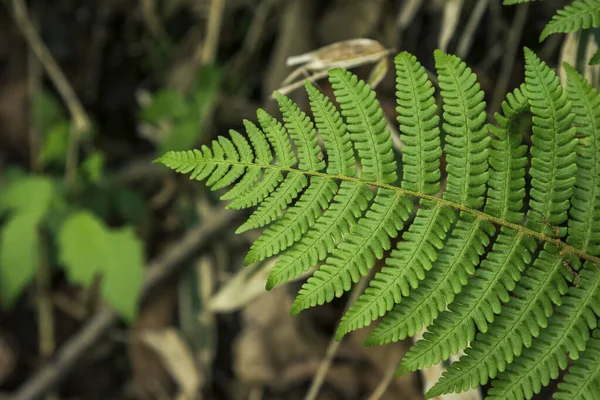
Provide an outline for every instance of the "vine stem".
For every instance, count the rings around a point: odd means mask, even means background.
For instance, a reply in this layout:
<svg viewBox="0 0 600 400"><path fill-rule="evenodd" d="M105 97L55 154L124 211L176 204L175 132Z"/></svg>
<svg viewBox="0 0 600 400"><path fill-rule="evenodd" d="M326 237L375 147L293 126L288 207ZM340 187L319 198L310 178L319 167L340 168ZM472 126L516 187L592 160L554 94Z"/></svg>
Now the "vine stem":
<svg viewBox="0 0 600 400"><path fill-rule="evenodd" d="M315 176L331 180L347 181L359 184L391 190L404 195L431 201L456 210L470 214L481 220L488 221L493 224L511 229L540 242L552 244L561 250L561 254L566 255L573 255L597 265L600 266L600 257L589 254L582 250L574 247L566 243L560 239L551 237L545 234L526 227L466 206L461 204L438 197L406 189L380 182L373 182L354 177L326 173L315 171L307 171L289 167L285 167L274 165L257 164L226 160L210 160L210 163L232 165L264 169L272 169L284 172L302 174L308 176ZM154 162L162 162L170 153L167 154Z"/></svg>

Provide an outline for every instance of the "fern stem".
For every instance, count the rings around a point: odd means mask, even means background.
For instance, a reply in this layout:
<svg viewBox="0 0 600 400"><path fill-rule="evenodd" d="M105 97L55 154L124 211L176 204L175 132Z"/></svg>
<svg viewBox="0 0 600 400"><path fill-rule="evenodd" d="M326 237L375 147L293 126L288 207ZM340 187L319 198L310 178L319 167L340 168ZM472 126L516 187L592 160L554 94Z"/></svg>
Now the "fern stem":
<svg viewBox="0 0 600 400"><path fill-rule="evenodd" d="M303 174L309 176L317 176L326 179L352 182L364 185L392 190L400 194L428 200L450 207L456 210L471 214L477 218L494 224L512 229L543 243L549 243L560 249L562 255L574 255L580 258L600 266L600 257L589 254L582 250L574 247L566 243L558 238L554 238L521 225L493 216L458 203L422 193L379 182L372 182L359 178L340 175L334 175L324 172L299 170L295 168L274 165L256 164L237 161L223 160L211 160L210 163L220 164L237 165L245 167L250 167L275 170L283 172Z"/></svg>

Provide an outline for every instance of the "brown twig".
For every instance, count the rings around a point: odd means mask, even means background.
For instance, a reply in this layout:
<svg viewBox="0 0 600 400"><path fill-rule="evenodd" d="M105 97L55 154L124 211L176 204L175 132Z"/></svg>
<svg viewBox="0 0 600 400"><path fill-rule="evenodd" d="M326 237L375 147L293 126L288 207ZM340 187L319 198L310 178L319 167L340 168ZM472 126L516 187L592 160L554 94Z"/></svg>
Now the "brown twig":
<svg viewBox="0 0 600 400"><path fill-rule="evenodd" d="M396 359L394 359L392 363L386 368L384 376L368 399L369 400L379 400L386 392L393 380L394 379L397 365L401 362L402 356L401 356Z"/></svg>
<svg viewBox="0 0 600 400"><path fill-rule="evenodd" d="M341 340L336 340L335 333L330 340L324 359L321 362L307 394L303 400L315 400L325 380L327 374L332 364L341 344ZM348 300L346 308L350 306L361 294L369 281L371 274L364 276L353 289Z"/></svg>
<svg viewBox="0 0 600 400"><path fill-rule="evenodd" d="M79 99L52 55L41 39L30 20L24 0L13 0L13 8L15 21L28 43L32 51L39 60L65 103L76 127L78 131L83 132L87 131L91 125L90 120Z"/></svg>
<svg viewBox="0 0 600 400"><path fill-rule="evenodd" d="M215 61L220 35L224 8L225 4L225 0L212 0L211 2L207 26L207 30L202 53L202 60L204 64L213 64Z"/></svg>
<svg viewBox="0 0 600 400"><path fill-rule="evenodd" d="M112 326L119 320L118 315L110 309L102 308L87 322L85 326L59 349L53 361L44 367L27 381L20 386L11 400L32 400L37 399L64 380L77 363L84 355L106 332ZM195 229L189 232L175 245L160 255L148 265L141 295L143 297L160 282L174 273L179 266L196 250L206 244L209 238L224 227L230 225L234 219L238 217L237 213L229 211L220 211L213 214L211 218L204 221Z"/></svg>
<svg viewBox="0 0 600 400"><path fill-rule="evenodd" d="M12 0L15 22L27 41L30 48L33 53L37 57L65 103L73 121L73 125L70 132L68 150L66 163L65 182L70 183L74 182L78 155L78 145L81 134L88 131L91 127L90 119L75 92L49 50L43 42L30 19L24 0Z"/></svg>

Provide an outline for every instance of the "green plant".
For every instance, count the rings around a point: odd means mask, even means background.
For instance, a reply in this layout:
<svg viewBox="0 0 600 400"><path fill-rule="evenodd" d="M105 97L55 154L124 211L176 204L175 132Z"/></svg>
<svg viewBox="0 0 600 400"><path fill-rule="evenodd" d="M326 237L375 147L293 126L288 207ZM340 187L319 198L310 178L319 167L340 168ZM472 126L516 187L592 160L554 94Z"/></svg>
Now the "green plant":
<svg viewBox="0 0 600 400"><path fill-rule="evenodd" d="M247 137L235 131L198 150L167 153L157 161L181 173L191 173L190 179L203 180L214 190L234 186L220 198L231 201L227 208L238 209L259 206L237 232L269 225L252 245L246 263L262 260L284 251L268 276L267 290L300 275L314 265L322 264L301 288L292 308L292 314L343 295L382 258L385 264L340 321L337 338L383 317L365 344L372 345L401 340L427 327L428 333L409 350L398 372L412 371L433 365L466 348L466 355L451 366L428 396L475 387L493 379L489 398L529 398L567 367L567 352L575 362L562 385L561 398L576 398L585 392L592 399L600 381L600 371L586 352L579 360L600 313L600 96L577 71L565 64L569 85L564 93L555 72L526 48L526 82L507 97L494 125L486 124L484 95L473 72L459 58L436 51L435 60L444 112L441 134L434 87L416 58L405 52L396 56L398 119L403 145L400 184L389 129L374 93L369 86L348 71L336 69L328 73L339 108L310 84L306 86L315 123L288 98L276 93L284 125L260 109L257 113L260 128L245 120ZM517 118L532 113L532 146L526 146ZM590 353L597 354L598 331L589 342ZM446 178L442 181L441 164L444 154Z"/></svg>
<svg viewBox="0 0 600 400"><path fill-rule="evenodd" d="M540 43L550 35L556 33L564 33L575 32L584 29L600 27L600 0L574 0L571 4L558 11L546 25L540 36ZM600 49L594 55L590 61L590 65L595 65L600 64ZM504 0L504 5L511 5L529 2L533 0Z"/></svg>
<svg viewBox="0 0 600 400"><path fill-rule="evenodd" d="M205 66L198 71L196 83L191 94L186 96L177 90L169 88L163 88L154 93L152 100L141 111L140 120L144 123L148 124L160 132L159 143L157 151L161 154L167 151L176 150L184 150L193 146L202 135L207 118L213 106L219 85L219 70L215 67Z"/></svg>
<svg viewBox="0 0 600 400"><path fill-rule="evenodd" d="M104 154L92 148L89 135L81 138L90 150L77 168L74 186L65 183L58 174L64 168L71 126L58 102L48 94L43 92L34 98L33 107L34 123L43 140L33 162L39 170L44 170L45 174L26 172L13 167L3 171L0 192L0 287L0 300L3 307L10 308L38 274L47 275L41 270L62 267L71 282L89 287L99 276L102 280L100 295L127 321L132 321L136 315L138 297L141 290L144 261L144 251L142 243L135 235L131 226L118 229L111 228L102 221L103 214L119 215L121 221L134 222L131 203L135 203L136 215L144 212L136 199L138 195L112 184L104 172Z"/></svg>

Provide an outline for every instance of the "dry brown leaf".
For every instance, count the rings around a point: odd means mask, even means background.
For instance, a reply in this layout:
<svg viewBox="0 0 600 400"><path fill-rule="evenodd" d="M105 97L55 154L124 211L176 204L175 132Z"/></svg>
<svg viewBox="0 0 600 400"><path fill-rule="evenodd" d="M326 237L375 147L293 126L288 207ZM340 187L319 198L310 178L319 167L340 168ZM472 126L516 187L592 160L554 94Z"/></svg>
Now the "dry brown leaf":
<svg viewBox="0 0 600 400"><path fill-rule="evenodd" d="M270 262L243 268L218 291L208 302L208 309L212 312L221 313L232 312L244 307L251 301L265 292L265 283L270 270L275 261Z"/></svg>
<svg viewBox="0 0 600 400"><path fill-rule="evenodd" d="M177 383L179 388L179 393L176 399L185 400L199 399L199 389L201 385L201 374L192 354L191 350L178 331L174 328L166 328L158 331L148 330L140 333L140 339L158 355L163 363L163 365Z"/></svg>
<svg viewBox="0 0 600 400"><path fill-rule="evenodd" d="M324 349L324 343L308 331L301 329L301 318L291 318L289 312L293 299L284 287L279 287L246 303L246 307L242 311L242 331L234 343L234 370L241 381L248 385L266 385L277 388L286 388L293 384L297 384L312 376L318 365L318 360Z"/></svg>
<svg viewBox="0 0 600 400"><path fill-rule="evenodd" d="M442 25L438 41L439 45L439 49L445 52L447 49L449 43L459 25L460 15L464 0L446 0L443 15Z"/></svg>

